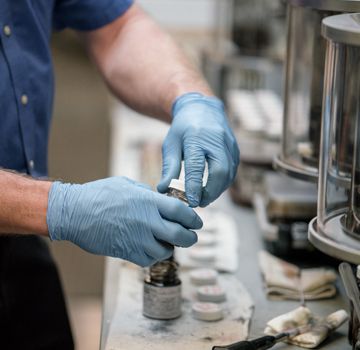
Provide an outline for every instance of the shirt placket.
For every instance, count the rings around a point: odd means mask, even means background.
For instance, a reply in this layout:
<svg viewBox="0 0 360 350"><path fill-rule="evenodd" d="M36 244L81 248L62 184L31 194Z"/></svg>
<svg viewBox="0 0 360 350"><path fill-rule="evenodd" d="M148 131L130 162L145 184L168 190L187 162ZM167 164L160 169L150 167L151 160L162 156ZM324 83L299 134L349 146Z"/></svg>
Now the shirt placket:
<svg viewBox="0 0 360 350"><path fill-rule="evenodd" d="M29 107L29 89L26 77L26 63L21 55L21 50L16 39L16 29L13 25L10 12L4 1L0 6L1 15L0 16L0 25L1 35L0 35L5 58L7 63L11 78L11 85L9 88L13 89L13 94L18 113L17 117L20 123L21 137L27 164L28 171L31 175L35 168L33 144L33 130L34 126L32 122ZM10 101L6 101L6 103L13 103Z"/></svg>

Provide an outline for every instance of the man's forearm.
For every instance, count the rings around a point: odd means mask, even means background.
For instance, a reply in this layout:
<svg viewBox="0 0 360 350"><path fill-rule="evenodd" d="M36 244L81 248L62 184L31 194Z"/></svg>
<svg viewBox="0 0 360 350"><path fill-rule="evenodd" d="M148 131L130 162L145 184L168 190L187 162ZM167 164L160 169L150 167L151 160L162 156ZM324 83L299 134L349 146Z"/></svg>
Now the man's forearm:
<svg viewBox="0 0 360 350"><path fill-rule="evenodd" d="M48 201L48 193L52 182L34 180L28 177L2 170L0 170L0 233L13 234L33 234L48 235L48 231L46 221L46 216Z"/></svg>
<svg viewBox="0 0 360 350"><path fill-rule="evenodd" d="M171 112L171 107L176 97L188 92L200 92L206 95L213 95L207 84L196 69L192 65L170 36L166 33L135 4L126 14L114 22L105 27L87 34L87 42L91 53L110 88L118 97L133 108L146 114L158 117L164 120L170 120Z"/></svg>

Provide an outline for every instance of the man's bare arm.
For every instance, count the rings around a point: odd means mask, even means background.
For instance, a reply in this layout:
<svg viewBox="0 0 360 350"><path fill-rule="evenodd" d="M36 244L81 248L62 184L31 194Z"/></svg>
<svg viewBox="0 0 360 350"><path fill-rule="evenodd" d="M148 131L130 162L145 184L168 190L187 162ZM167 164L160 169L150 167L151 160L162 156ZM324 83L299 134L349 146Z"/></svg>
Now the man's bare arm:
<svg viewBox="0 0 360 350"><path fill-rule="evenodd" d="M13 234L38 234L48 236L48 230L46 220L46 214L48 203L48 193L52 182L34 180L28 177L2 170L0 170L0 233Z"/></svg>
<svg viewBox="0 0 360 350"><path fill-rule="evenodd" d="M213 95L207 84L167 33L166 33L136 5L133 5L124 15L108 25L100 29L84 34L87 45L92 56L109 86L116 96L133 108L143 113L169 121L171 114L171 107L176 97L188 92L199 92L205 95Z"/></svg>
<svg viewBox="0 0 360 350"><path fill-rule="evenodd" d="M201 75L192 65L170 37L135 4L125 14L103 28L84 34L90 52L110 88L120 99L139 112L171 122L171 126L162 146L163 158L162 179L158 185L158 192L166 192L171 179L179 177L183 160L185 165L185 189L190 206L206 206L220 196L229 186L235 177L239 161L239 149L234 135L228 122L223 103L215 97ZM203 189L203 178L206 161L208 165L208 181Z"/></svg>

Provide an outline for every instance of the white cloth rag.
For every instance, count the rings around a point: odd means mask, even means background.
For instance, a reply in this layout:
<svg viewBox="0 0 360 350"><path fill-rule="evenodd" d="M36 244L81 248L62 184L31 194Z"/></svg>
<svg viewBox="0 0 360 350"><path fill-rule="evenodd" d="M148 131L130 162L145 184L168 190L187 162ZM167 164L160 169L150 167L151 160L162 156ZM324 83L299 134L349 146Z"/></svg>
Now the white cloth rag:
<svg viewBox="0 0 360 350"><path fill-rule="evenodd" d="M305 300L315 300L329 298L336 295L336 291L335 282L337 278L337 274L333 269L325 268L317 268L301 269L295 265L289 263L276 257L265 251L260 251L258 256L261 271L264 279L267 297L271 299L284 300L288 299L293 300L302 300L302 293Z"/></svg>
<svg viewBox="0 0 360 350"><path fill-rule="evenodd" d="M288 339L286 342L305 348L315 348L328 337L329 333L341 326L345 322L348 320L348 313L344 310L339 310L329 315L325 319L314 315L307 307L302 306L292 311L276 317L268 322L264 332L265 334L272 335L288 330L299 327L310 325L309 331Z"/></svg>

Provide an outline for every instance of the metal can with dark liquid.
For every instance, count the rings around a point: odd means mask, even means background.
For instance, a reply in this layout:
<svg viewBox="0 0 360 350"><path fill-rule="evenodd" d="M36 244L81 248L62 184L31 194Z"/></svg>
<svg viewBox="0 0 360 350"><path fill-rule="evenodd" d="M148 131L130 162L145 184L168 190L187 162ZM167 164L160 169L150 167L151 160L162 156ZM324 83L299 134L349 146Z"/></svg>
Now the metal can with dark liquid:
<svg viewBox="0 0 360 350"><path fill-rule="evenodd" d="M174 255L168 259L155 263L154 265L147 269L144 280L143 299L143 315L150 318L162 320L168 320L177 318L181 316L182 293L181 292L181 281L178 275L178 264L175 260ZM185 193L184 183L174 178L170 183L167 195L176 198L188 204Z"/></svg>

